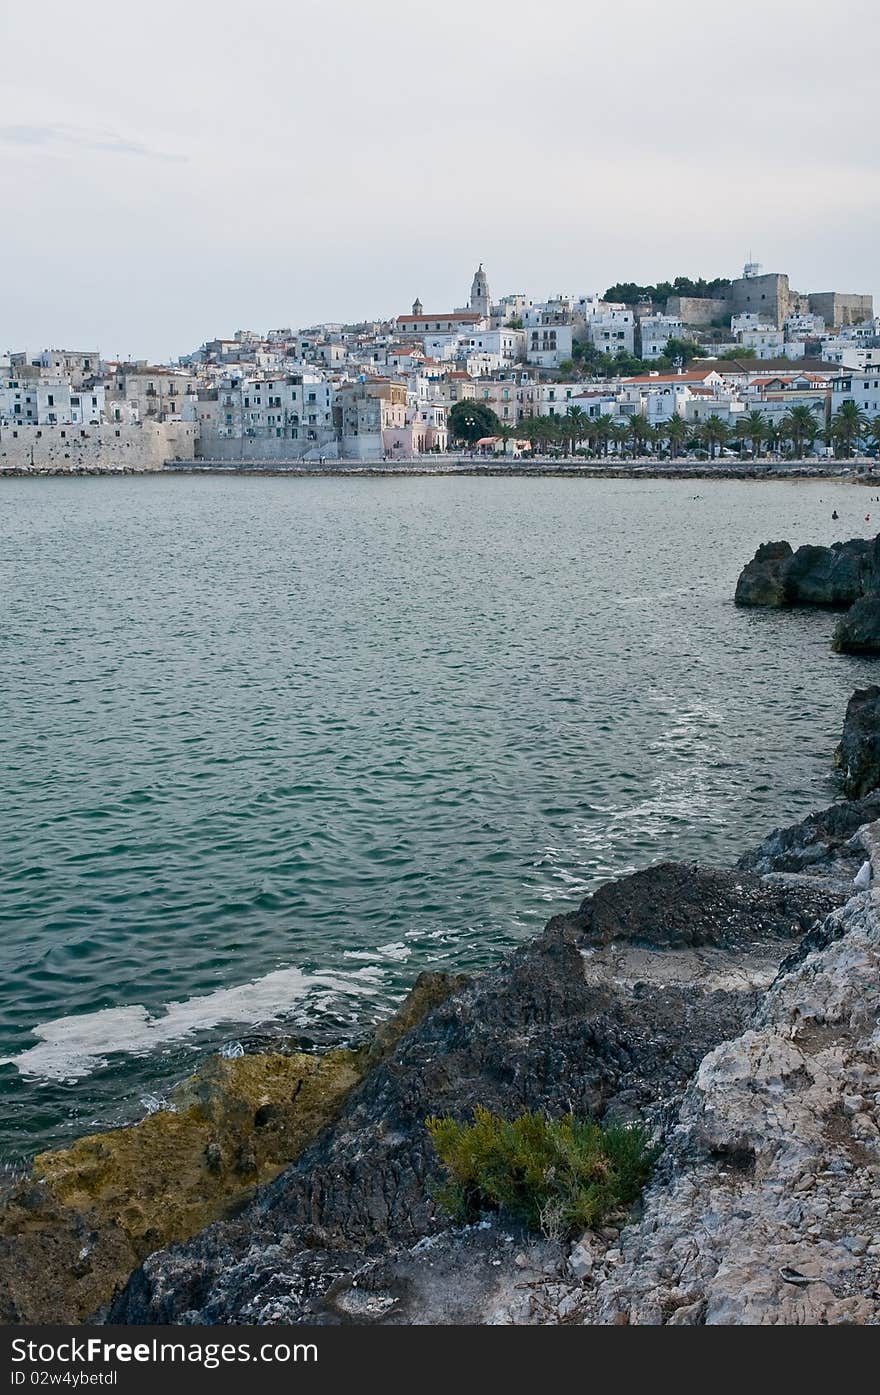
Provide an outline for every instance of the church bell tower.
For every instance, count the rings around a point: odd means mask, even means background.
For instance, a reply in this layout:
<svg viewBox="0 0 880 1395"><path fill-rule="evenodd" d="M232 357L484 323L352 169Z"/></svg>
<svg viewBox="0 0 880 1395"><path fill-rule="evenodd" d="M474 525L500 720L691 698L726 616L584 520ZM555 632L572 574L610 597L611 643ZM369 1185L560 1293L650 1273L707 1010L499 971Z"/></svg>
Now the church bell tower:
<svg viewBox="0 0 880 1395"><path fill-rule="evenodd" d="M490 299L488 281L481 262L473 278L470 296L470 306L472 311L475 311L488 319L490 312Z"/></svg>

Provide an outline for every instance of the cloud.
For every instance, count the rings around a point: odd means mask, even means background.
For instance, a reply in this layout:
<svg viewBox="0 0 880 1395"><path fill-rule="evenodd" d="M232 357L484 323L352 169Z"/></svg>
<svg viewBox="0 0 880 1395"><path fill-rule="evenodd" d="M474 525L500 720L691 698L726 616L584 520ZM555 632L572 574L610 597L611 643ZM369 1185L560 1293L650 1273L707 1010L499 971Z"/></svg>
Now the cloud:
<svg viewBox="0 0 880 1395"><path fill-rule="evenodd" d="M132 156L165 162L183 163L187 157L153 149L139 142L130 140L112 131L57 124L31 125L19 124L0 126L0 142L21 147L50 149L58 147L71 147L101 153Z"/></svg>

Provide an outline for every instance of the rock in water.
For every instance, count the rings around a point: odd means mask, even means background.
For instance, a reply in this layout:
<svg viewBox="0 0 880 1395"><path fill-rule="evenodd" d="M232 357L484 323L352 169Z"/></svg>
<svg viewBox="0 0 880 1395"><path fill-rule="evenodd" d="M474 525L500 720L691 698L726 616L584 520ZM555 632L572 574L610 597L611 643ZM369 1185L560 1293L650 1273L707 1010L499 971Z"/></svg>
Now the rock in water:
<svg viewBox="0 0 880 1395"><path fill-rule="evenodd" d="M841 740L835 752L834 763L842 772L843 790L849 799L860 799L880 786L880 686L873 685L865 689L857 689L848 702Z"/></svg>
<svg viewBox="0 0 880 1395"><path fill-rule="evenodd" d="M830 547L805 545L793 552L787 541L763 544L740 574L735 593L736 605L780 607L801 605L840 608L850 606L880 583L880 552L877 541L858 538L834 544Z"/></svg>
<svg viewBox="0 0 880 1395"><path fill-rule="evenodd" d="M742 606L783 606L787 604L784 581L784 567L794 554L791 545L785 541L767 543L760 546L751 562L745 566L738 579L735 596L735 604Z"/></svg>
<svg viewBox="0 0 880 1395"><path fill-rule="evenodd" d="M789 604L838 608L851 605L876 583L875 566L875 545L873 541L862 539L853 539L844 543L836 543L829 547L806 545L798 548L784 570L784 583Z"/></svg>
<svg viewBox="0 0 880 1395"><path fill-rule="evenodd" d="M111 1297L135 1267L153 1249L192 1235L251 1196L255 1185L275 1177L334 1116L361 1074L361 1063L353 1051L333 1051L321 1057L303 1053L244 1055L233 1059L214 1057L176 1091L170 1108L153 1112L138 1124L81 1138L69 1147L39 1154L34 1160L32 1176L8 1190L0 1202L0 1322L80 1322Z"/></svg>
<svg viewBox="0 0 880 1395"><path fill-rule="evenodd" d="M880 591L874 590L858 599L836 625L831 647L838 653L880 654Z"/></svg>

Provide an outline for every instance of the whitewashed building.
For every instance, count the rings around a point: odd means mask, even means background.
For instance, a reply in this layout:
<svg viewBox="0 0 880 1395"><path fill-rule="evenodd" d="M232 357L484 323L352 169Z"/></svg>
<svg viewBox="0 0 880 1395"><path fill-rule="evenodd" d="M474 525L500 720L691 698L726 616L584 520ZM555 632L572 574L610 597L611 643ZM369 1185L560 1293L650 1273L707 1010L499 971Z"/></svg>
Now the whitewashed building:
<svg viewBox="0 0 880 1395"><path fill-rule="evenodd" d="M662 314L647 316L642 316L639 321L640 355L643 360L649 360L661 357L665 354L667 344L671 338L681 338L683 334L683 323L680 317Z"/></svg>
<svg viewBox="0 0 880 1395"><path fill-rule="evenodd" d="M599 351L614 357L622 352L634 354L635 332L635 314L628 306L605 304L586 321L586 328L589 339Z"/></svg>

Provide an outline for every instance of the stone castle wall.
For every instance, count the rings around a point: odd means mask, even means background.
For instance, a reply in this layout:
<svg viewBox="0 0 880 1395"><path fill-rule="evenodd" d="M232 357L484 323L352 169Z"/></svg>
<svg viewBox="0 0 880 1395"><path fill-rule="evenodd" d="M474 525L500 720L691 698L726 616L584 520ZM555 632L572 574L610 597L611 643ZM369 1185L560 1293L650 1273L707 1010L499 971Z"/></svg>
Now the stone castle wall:
<svg viewBox="0 0 880 1395"><path fill-rule="evenodd" d="M828 326L835 329L873 319L873 297L869 295L835 292L809 294L809 307L811 312L822 316Z"/></svg>
<svg viewBox="0 0 880 1395"><path fill-rule="evenodd" d="M685 325L694 326L709 326L716 320L730 316L729 302L722 298L704 298L673 296L666 301L666 314L680 317Z"/></svg>
<svg viewBox="0 0 880 1395"><path fill-rule="evenodd" d="M26 470L54 472L83 470L108 471L128 468L134 470L161 470L166 461L174 459L193 460L198 426L194 423L173 421L164 423L118 424L111 423L86 426L37 426L27 425L0 427L0 472Z"/></svg>
<svg viewBox="0 0 880 1395"><path fill-rule="evenodd" d="M338 451L335 433L325 433L325 439L321 442L270 437L227 437L203 427L196 445L196 459L231 463L267 463L296 460L317 461L321 458L327 460L337 458Z"/></svg>

